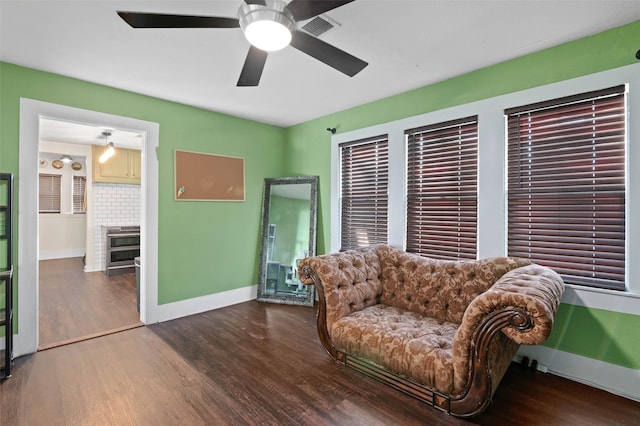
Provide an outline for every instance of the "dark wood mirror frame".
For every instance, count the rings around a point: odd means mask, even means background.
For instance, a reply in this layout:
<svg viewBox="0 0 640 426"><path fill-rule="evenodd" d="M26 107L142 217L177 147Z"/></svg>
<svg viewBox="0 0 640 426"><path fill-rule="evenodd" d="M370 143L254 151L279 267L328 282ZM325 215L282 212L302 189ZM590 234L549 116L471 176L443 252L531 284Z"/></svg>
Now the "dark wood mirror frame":
<svg viewBox="0 0 640 426"><path fill-rule="evenodd" d="M297 276L297 261L307 256L314 256L316 252L318 191L319 176L301 176L297 177L266 178L264 182L262 216L259 278L257 296L257 301L308 306L313 306L315 299L315 287L302 285ZM308 212L309 222L307 227L296 223L296 230L308 229L308 245L298 239L292 242L287 240L286 250L274 258L275 244L286 237L284 232L279 235L276 223L279 219L272 216L277 209L273 202L274 195L291 200L291 203L300 205L301 210L297 212L289 206L282 210L289 214L298 213L296 217L278 218L284 223L290 225L292 221L306 216L307 212L303 210L307 204L300 200L308 201ZM304 198L299 191L294 190L304 189Z"/></svg>

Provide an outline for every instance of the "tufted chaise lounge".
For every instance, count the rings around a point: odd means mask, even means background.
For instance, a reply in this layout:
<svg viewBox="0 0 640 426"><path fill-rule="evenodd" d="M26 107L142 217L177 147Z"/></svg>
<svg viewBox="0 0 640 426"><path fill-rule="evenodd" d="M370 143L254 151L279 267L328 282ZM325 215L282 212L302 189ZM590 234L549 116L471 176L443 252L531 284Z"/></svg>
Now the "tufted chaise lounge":
<svg viewBox="0 0 640 426"><path fill-rule="evenodd" d="M550 334L555 314L563 292L563 281L554 271L522 259L504 257L470 261L448 261L432 259L405 252L386 244L361 249L306 258L299 265L299 275L304 284L316 286L319 300L317 326L320 340L327 351L334 359L456 416L468 417L481 413L486 408L520 344L541 344Z"/></svg>

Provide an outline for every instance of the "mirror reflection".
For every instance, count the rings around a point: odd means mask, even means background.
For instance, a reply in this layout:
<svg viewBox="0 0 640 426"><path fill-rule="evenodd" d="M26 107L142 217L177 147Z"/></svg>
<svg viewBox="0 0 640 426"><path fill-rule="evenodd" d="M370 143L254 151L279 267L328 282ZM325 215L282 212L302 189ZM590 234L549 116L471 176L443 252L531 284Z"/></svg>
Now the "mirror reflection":
<svg viewBox="0 0 640 426"><path fill-rule="evenodd" d="M261 260L258 290L258 301L264 301L312 306L314 299L314 287L302 285L297 274L297 264L305 257L315 255L317 208L317 195L318 177L289 177L287 178L273 178L265 179L263 203Z"/></svg>

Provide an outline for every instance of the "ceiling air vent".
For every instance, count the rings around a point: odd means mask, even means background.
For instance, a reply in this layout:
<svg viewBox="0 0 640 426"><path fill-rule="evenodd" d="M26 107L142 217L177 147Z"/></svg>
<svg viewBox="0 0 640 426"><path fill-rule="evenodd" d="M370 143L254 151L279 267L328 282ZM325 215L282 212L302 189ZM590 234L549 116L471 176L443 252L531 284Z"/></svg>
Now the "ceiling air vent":
<svg viewBox="0 0 640 426"><path fill-rule="evenodd" d="M313 19L303 26L301 28L305 31L317 37L318 37L334 27L335 25L331 23L327 20L322 17L318 16Z"/></svg>

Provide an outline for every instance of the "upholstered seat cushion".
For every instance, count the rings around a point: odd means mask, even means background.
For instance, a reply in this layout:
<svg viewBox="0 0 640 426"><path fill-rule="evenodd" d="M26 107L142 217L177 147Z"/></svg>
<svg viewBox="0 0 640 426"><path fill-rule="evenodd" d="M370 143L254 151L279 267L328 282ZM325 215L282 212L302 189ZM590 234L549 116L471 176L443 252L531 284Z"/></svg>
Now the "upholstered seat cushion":
<svg viewBox="0 0 640 426"><path fill-rule="evenodd" d="M337 349L381 366L395 373L436 389L444 393L451 392L453 385L453 363L452 344L458 325L450 322L439 322L432 318L396 307L379 304L352 313L335 321L330 330L331 338Z"/></svg>

